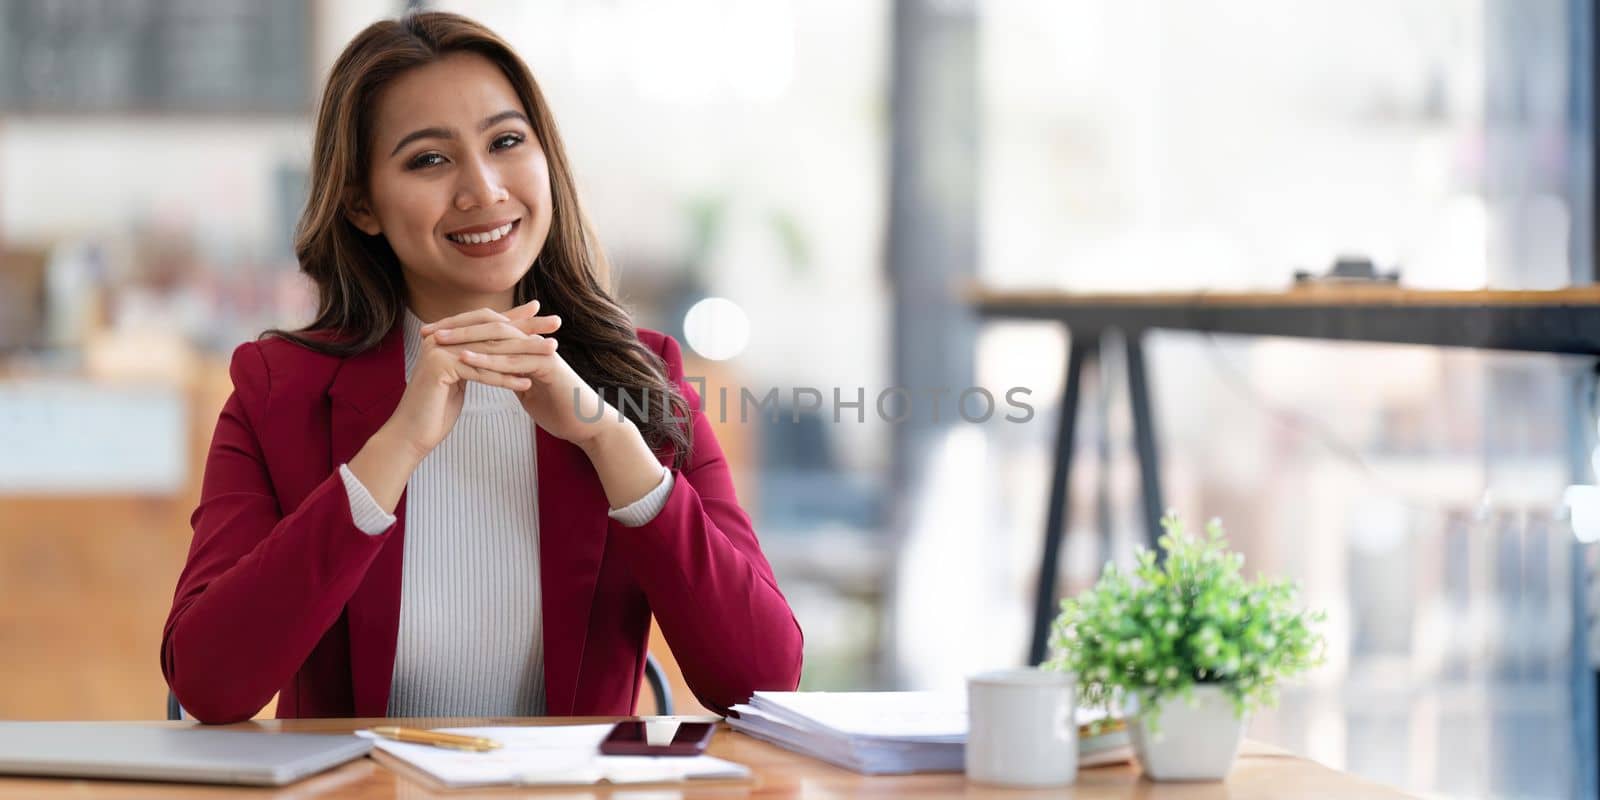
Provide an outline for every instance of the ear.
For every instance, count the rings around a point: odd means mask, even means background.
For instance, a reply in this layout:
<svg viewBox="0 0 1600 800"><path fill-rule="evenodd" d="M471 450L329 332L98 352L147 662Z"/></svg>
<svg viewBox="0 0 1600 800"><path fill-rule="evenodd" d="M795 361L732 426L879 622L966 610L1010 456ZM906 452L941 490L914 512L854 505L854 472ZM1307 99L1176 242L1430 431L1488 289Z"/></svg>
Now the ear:
<svg viewBox="0 0 1600 800"><path fill-rule="evenodd" d="M368 202L365 197L352 190L346 194L344 205L345 215L354 226L368 235L376 236L383 232L376 216L372 211Z"/></svg>

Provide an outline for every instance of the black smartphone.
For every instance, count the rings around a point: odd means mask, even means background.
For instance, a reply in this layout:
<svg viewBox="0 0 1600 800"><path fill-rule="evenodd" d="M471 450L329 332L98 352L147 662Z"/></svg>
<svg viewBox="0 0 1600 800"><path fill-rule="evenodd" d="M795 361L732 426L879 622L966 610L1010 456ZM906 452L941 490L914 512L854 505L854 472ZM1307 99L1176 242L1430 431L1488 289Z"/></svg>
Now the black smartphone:
<svg viewBox="0 0 1600 800"><path fill-rule="evenodd" d="M617 723L600 745L600 753L610 755L694 756L704 753L715 731L715 722L680 722L670 742L663 744L648 743L644 721L630 720Z"/></svg>

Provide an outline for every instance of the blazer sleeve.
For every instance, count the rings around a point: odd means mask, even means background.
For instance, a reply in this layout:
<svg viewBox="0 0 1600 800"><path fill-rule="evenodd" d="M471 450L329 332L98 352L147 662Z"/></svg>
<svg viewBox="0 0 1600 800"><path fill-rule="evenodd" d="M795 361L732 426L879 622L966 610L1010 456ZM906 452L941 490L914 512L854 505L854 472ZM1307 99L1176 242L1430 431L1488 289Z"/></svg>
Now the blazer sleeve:
<svg viewBox="0 0 1600 800"><path fill-rule="evenodd" d="M690 402L693 443L688 467L674 473L674 484L663 508L651 521L634 528L612 521L612 534L628 544L623 549L691 690L703 704L719 713L748 700L756 690L794 690L801 675L803 634L762 552L750 520L738 502L727 463L702 408L701 400L684 379L680 347L672 337L664 336L661 352L670 377Z"/></svg>
<svg viewBox="0 0 1600 800"><path fill-rule="evenodd" d="M289 681L340 614L389 534L368 535L357 528L342 477L335 469L286 515L274 488L261 447L264 413L270 401L271 377L258 343L249 341L235 350L230 368L234 389L220 415L207 456L199 504L190 519L194 534L164 630L161 653L163 674L183 708L204 723L229 723L251 718Z"/></svg>

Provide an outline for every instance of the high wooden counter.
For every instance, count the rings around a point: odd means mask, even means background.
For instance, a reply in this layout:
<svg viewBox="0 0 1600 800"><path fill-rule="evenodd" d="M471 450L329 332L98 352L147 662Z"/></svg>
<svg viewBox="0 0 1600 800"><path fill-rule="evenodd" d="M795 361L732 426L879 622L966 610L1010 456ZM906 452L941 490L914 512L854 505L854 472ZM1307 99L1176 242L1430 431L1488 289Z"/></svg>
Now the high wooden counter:
<svg viewBox="0 0 1600 800"><path fill-rule="evenodd" d="M650 798L745 797L768 798L828 797L997 798L1028 800L1032 798L1181 798L1185 799L1279 797L1312 798L1392 798L1406 795L1260 744L1247 743L1227 782L1220 783L1155 783L1143 780L1135 766L1126 764L1081 770L1075 787L1055 790L1015 790L968 784L960 773L867 777L824 764L722 728L713 741L709 754L751 767L755 778L746 785L676 789L492 789L434 792L366 758L276 791L246 788L54 779L0 779L0 800L176 798L297 798L355 798L362 800L397 798L579 798L583 797ZM231 727L242 729L301 732L346 732L390 721L370 720L264 720ZM405 719L410 726L433 727L608 722L602 718L530 719Z"/></svg>
<svg viewBox="0 0 1600 800"><path fill-rule="evenodd" d="M1494 290L1448 291L1359 284L1298 286L1282 291L1205 291L1134 293L1080 293L1049 289L997 289L971 285L962 292L977 314L987 318L1053 320L1063 322L1078 336L1095 336L1102 330L1117 329L1135 339L1145 330L1155 329L1534 352L1600 356L1600 285L1551 290Z"/></svg>
<svg viewBox="0 0 1600 800"><path fill-rule="evenodd" d="M1059 412L1027 664L1040 662L1045 656L1049 622L1059 611L1055 582L1068 512L1080 376L1085 366L1098 363L1103 334L1120 333L1140 474L1147 547L1156 548L1164 508L1150 385L1143 348L1143 334L1155 330L1450 347L1600 357L1600 285L1550 290L1428 290L1381 284L1309 284L1276 291L1194 291L1131 293L1083 293L1052 289L1005 289L971 285L958 289L980 319L1056 321L1068 329L1069 345Z"/></svg>

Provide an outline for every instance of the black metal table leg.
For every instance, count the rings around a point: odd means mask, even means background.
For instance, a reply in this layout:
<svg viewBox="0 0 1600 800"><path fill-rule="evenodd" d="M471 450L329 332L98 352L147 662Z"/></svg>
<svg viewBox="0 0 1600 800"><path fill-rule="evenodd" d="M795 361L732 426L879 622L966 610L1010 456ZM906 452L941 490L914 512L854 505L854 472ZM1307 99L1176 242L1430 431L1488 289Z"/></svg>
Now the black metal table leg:
<svg viewBox="0 0 1600 800"><path fill-rule="evenodd" d="M1043 661L1046 655L1049 627L1056 614L1056 578L1069 503L1070 478L1081 375L1085 362L1097 358L1099 343L1098 334L1075 334L1071 335L1063 393L1059 409L1059 417L1042 555L1036 590L1036 602L1028 664L1035 665Z"/></svg>
<svg viewBox="0 0 1600 800"><path fill-rule="evenodd" d="M1159 459L1146 370L1142 349L1142 331L1134 330L1126 333L1125 342L1131 407L1136 445L1140 466L1144 512L1146 523L1147 545L1154 550L1161 533L1160 521L1164 513L1160 479Z"/></svg>

